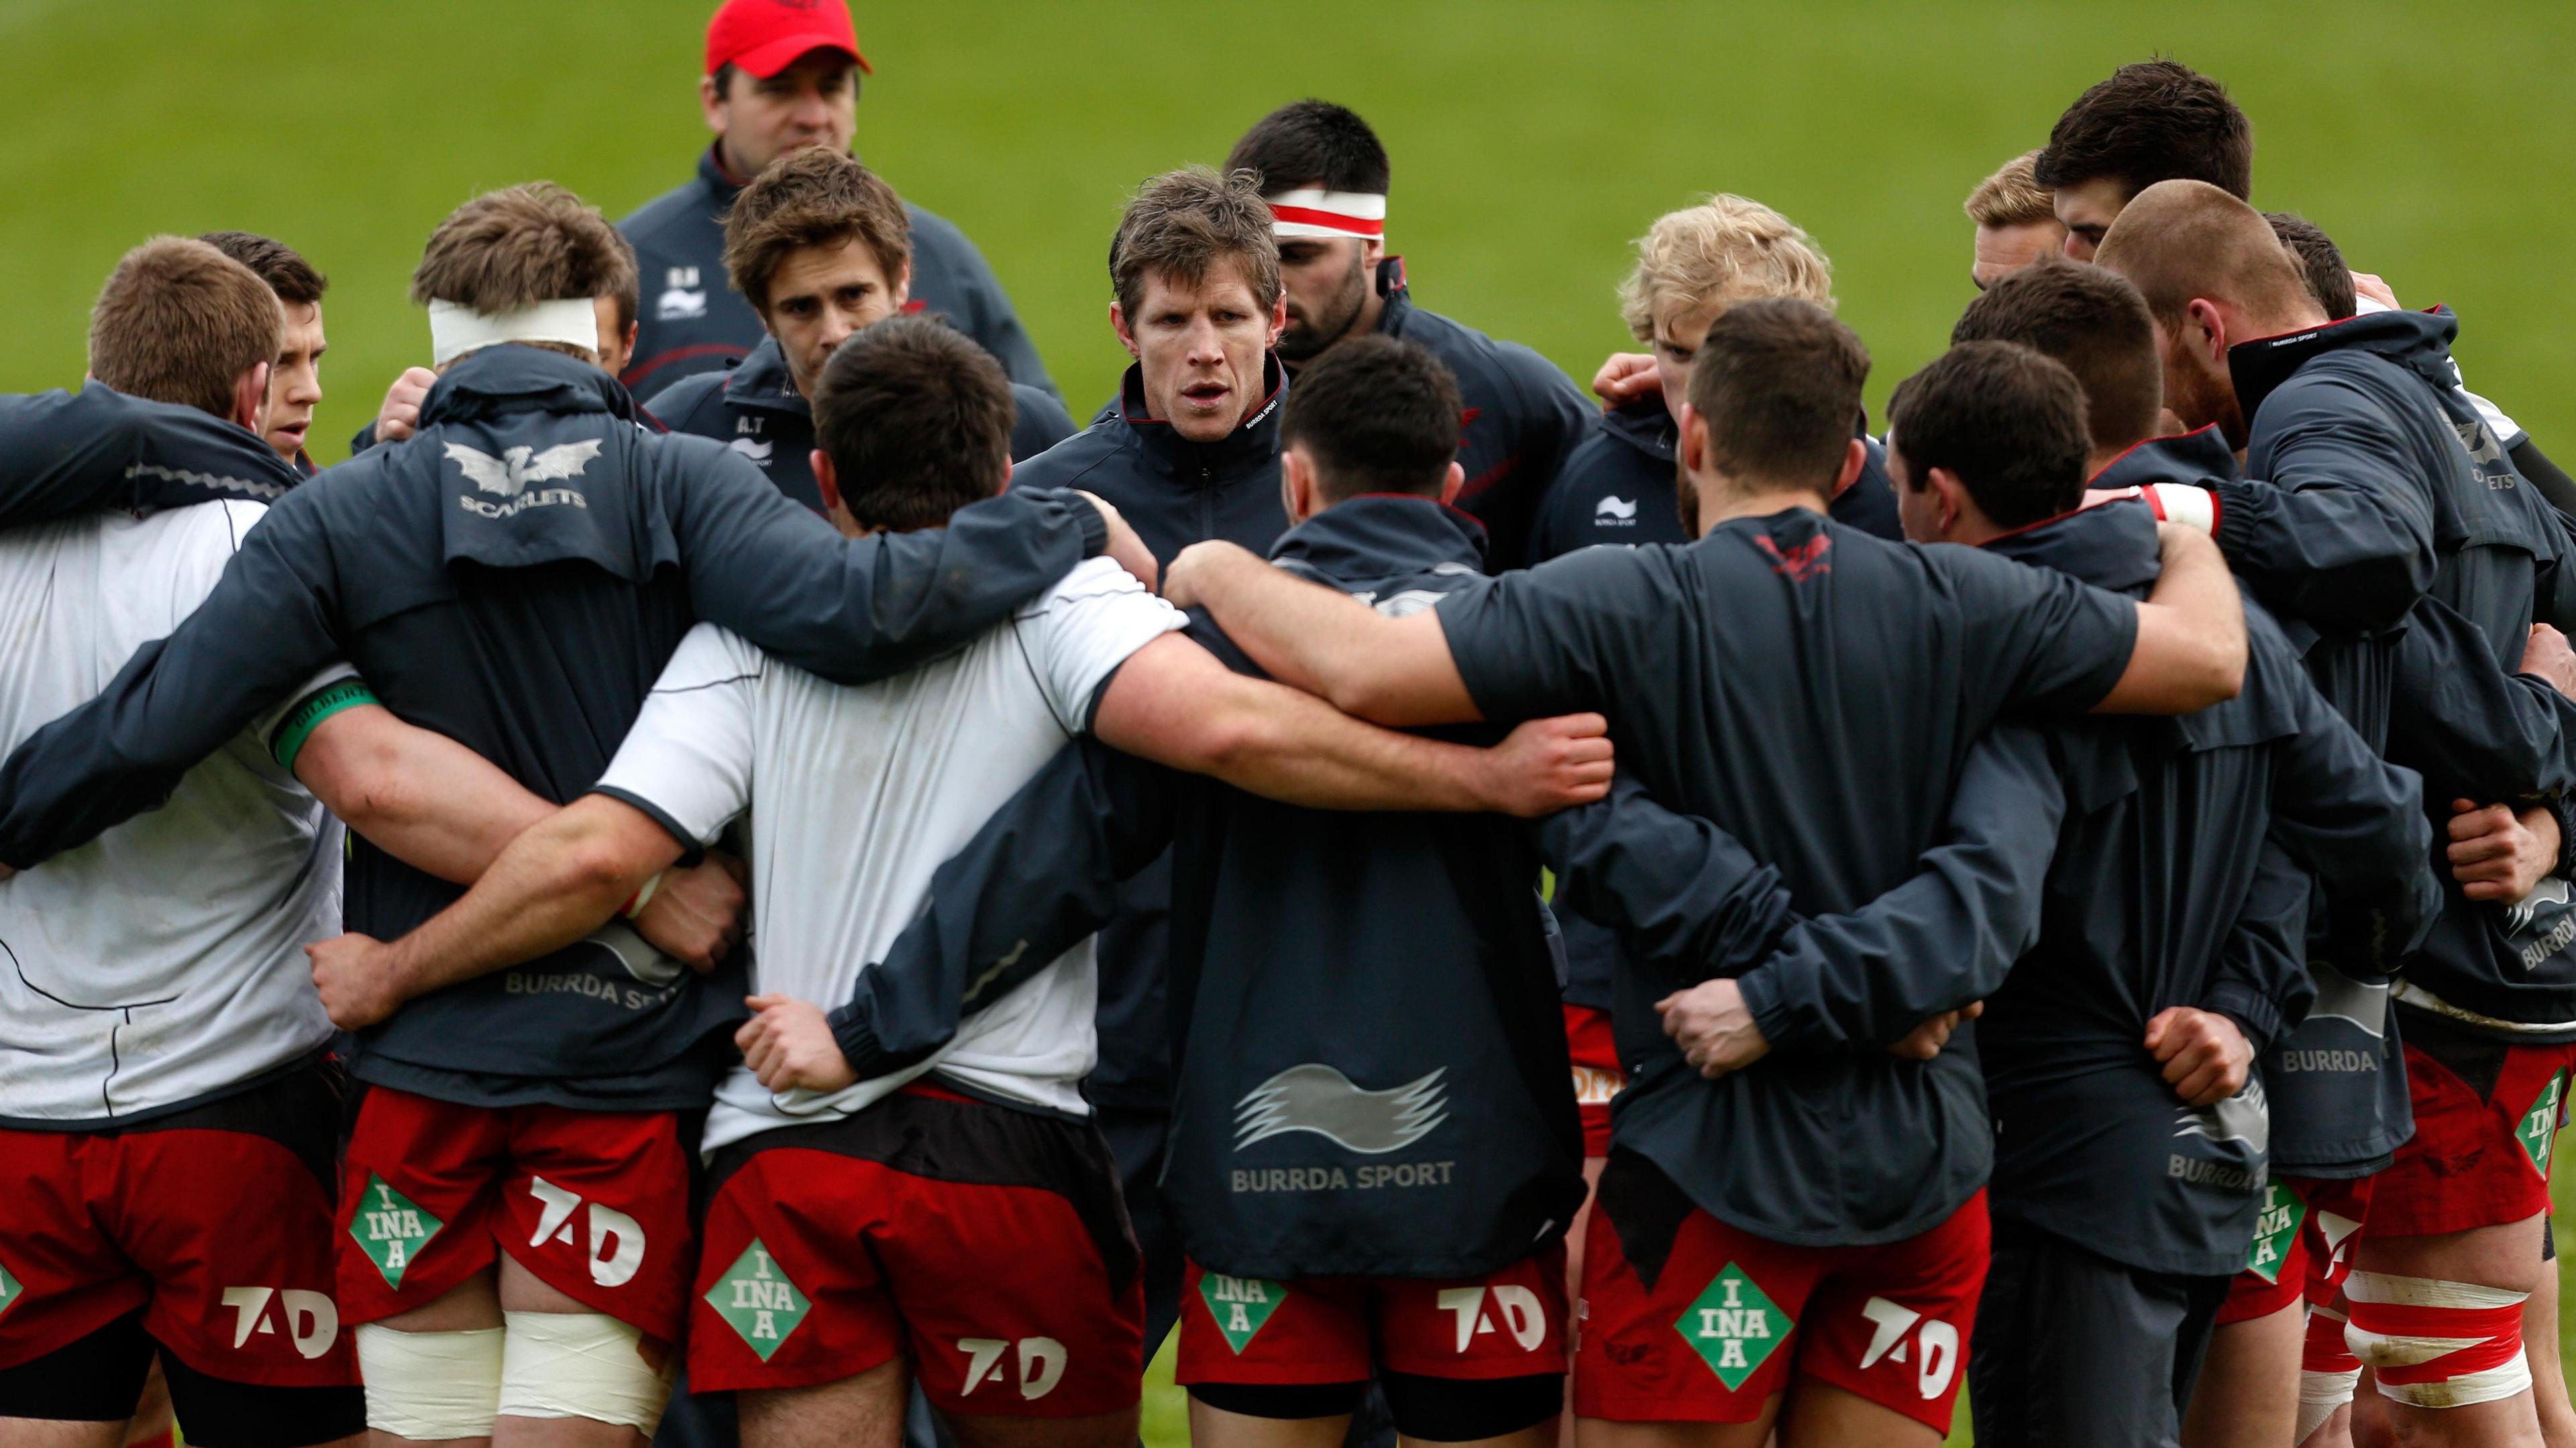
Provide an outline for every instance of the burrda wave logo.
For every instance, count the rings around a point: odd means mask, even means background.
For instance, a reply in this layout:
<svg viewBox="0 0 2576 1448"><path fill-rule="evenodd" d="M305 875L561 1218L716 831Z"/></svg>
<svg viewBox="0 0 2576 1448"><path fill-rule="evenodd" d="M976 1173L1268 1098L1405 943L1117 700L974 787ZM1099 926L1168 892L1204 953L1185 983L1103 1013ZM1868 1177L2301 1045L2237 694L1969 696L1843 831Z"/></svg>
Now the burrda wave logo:
<svg viewBox="0 0 2576 1448"><path fill-rule="evenodd" d="M1329 1064L1307 1063L1282 1070L1245 1095L1237 1105L1237 1151L1271 1137L1302 1131L1321 1135L1355 1153L1377 1155L1396 1151L1422 1140L1447 1118L1443 1067L1412 1081L1380 1092L1363 1089Z"/></svg>

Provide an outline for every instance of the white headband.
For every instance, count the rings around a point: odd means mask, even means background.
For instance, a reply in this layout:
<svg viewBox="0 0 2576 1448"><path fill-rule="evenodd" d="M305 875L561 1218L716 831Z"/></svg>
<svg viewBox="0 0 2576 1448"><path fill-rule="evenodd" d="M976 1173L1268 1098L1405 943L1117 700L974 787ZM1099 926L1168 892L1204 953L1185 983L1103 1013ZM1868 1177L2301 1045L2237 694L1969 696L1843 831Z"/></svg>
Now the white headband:
<svg viewBox="0 0 2576 1448"><path fill-rule="evenodd" d="M595 304L591 299L563 299L539 303L513 312L488 314L448 301L432 300L428 307L434 366L441 366L468 352L504 342L557 342L597 350L599 342Z"/></svg>
<svg viewBox="0 0 2576 1448"><path fill-rule="evenodd" d="M1274 234L1281 238L1312 238L1339 237L1382 239L1387 199L1381 194L1337 192L1318 189L1298 189L1267 198L1274 215Z"/></svg>

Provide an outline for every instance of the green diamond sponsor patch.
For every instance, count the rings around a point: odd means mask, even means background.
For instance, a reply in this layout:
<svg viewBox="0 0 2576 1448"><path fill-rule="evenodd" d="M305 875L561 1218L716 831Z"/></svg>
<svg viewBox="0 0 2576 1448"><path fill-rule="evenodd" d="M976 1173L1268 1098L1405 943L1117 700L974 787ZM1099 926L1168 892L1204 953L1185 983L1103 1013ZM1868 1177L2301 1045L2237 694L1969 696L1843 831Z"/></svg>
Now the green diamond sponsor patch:
<svg viewBox="0 0 2576 1448"><path fill-rule="evenodd" d="M2559 1108L2567 1081L2567 1073L2563 1071L2553 1075L2517 1128L2516 1137L2536 1170L2546 1179L2549 1174Z"/></svg>
<svg viewBox="0 0 2576 1448"><path fill-rule="evenodd" d="M1738 1390L1777 1348L1796 1324L1731 1260L1675 1323L1676 1329L1731 1392Z"/></svg>
<svg viewBox="0 0 2576 1448"><path fill-rule="evenodd" d="M409 1265L445 1225L372 1172L358 1208L348 1232L377 1267L389 1287L399 1288Z"/></svg>
<svg viewBox="0 0 2576 1448"><path fill-rule="evenodd" d="M0 1314L5 1314L19 1299L23 1294L23 1285L9 1272L4 1264L0 1264Z"/></svg>
<svg viewBox="0 0 2576 1448"><path fill-rule="evenodd" d="M1198 1290L1214 1321L1233 1352L1239 1355L1288 1295L1288 1288L1281 1282L1204 1273Z"/></svg>
<svg viewBox="0 0 2576 1448"><path fill-rule="evenodd" d="M2249 1249L2246 1269L2269 1283L2277 1283L2280 1270L2306 1215L2306 1204L2276 1178L2268 1182Z"/></svg>
<svg viewBox="0 0 2576 1448"><path fill-rule="evenodd" d="M756 1237L704 1296L704 1300L766 1363L800 1324L811 1305Z"/></svg>

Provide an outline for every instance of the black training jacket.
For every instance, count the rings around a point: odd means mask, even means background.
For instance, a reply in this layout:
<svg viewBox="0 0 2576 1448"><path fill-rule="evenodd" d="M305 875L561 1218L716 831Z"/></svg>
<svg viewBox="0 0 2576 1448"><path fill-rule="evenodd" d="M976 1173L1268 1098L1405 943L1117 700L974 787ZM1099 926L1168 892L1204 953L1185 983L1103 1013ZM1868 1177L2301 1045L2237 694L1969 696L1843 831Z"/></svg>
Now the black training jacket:
<svg viewBox="0 0 2576 1448"><path fill-rule="evenodd" d="M2170 1006L2195 1006L2234 1018L2258 1054L2305 1014L2314 995L2304 964L2312 867L2340 908L2360 914L2346 938L2387 941L2390 964L2423 938L2440 907L2425 857L2431 841L2414 772L2382 762L2315 689L2288 643L2258 604L2248 608L2250 654L2244 690L2234 699L2184 718L2097 718L2058 724L2043 739L2067 808L2045 890L2039 941L1992 997L1976 1028L1997 1140L1990 1206L1996 1216L2032 1223L2144 1271L2221 1277L2242 1266L2263 1189L2270 1132L2262 1072L2236 1098L2199 1111L2182 1105L2142 1043L2148 1020ZM2143 599L2160 571L2154 520L2145 508L2119 503L2063 516L1988 542L1987 551ZM2221 440L2206 432L2140 444L2095 481L2106 488L2163 478Z"/></svg>
<svg viewBox="0 0 2576 1448"><path fill-rule="evenodd" d="M1062 753L937 874L929 907L833 1015L847 1055L864 1075L922 1058L954 1034L956 1022L1109 917L1118 878L1170 844L1174 867L1171 988L1178 1078L1162 1184L1191 1259L1214 1273L1272 1279L1348 1274L1443 1278L1479 1275L1520 1259L1562 1234L1584 1193L1553 951L1529 836L1516 821L1485 815L1338 812L1291 807L1134 760L1088 739ZM1481 527L1428 498L1364 497L1333 506L1279 540L1280 564L1400 615L1481 583ZM1240 672L1259 671L1202 617L1193 633ZM1488 743L1499 731L1480 725L1443 734Z"/></svg>
<svg viewBox="0 0 2576 1448"><path fill-rule="evenodd" d="M698 617L731 626L798 665L851 684L888 676L965 642L1050 584L1103 541L1097 513L1078 500L1038 492L974 505L943 531L848 540L785 499L737 457L702 439L650 434L624 412L625 392L595 368L547 351L502 345L457 362L426 399L420 435L325 472L270 508L199 609L169 637L141 649L99 697L31 736L0 768L0 858L29 866L159 802L188 768L327 663L345 658L399 717L464 742L545 799L569 802L597 781L677 641ZM721 1064L695 1049L711 1030L739 1015L739 971L703 985L617 922L580 946L416 1001L361 1037L360 1077L459 1101L633 1108L701 1105ZM346 910L349 927L386 938L404 933L463 892L354 840Z"/></svg>
<svg viewBox="0 0 2576 1448"><path fill-rule="evenodd" d="M727 370L694 373L653 396L651 410L667 429L720 441L761 468L787 497L819 513L825 509L810 463L815 440L811 405L796 389L776 337L765 336L746 358ZM1010 452L1016 465L1070 437L1075 429L1060 402L1039 388L1013 383L1015 413Z"/></svg>
<svg viewBox="0 0 2576 1448"><path fill-rule="evenodd" d="M1541 501L1527 554L1532 566L1593 545L1680 544L1688 541L1678 511L1679 469L1675 425L1659 391L1602 415L1568 459ZM1617 933L1571 910L1560 909L1556 914L1563 933L1569 969L1567 1001L1606 1011L1621 950ZM1870 458L1860 478L1835 498L1827 511L1834 519L1895 542L1903 537L1881 443L1864 435Z"/></svg>
<svg viewBox="0 0 2576 1448"><path fill-rule="evenodd" d="M93 380L77 392L0 395L0 527L64 518L105 508L170 508L229 498L274 504L305 480L300 469L283 459L257 435L199 409L130 397Z"/></svg>
<svg viewBox="0 0 2576 1448"><path fill-rule="evenodd" d="M1376 331L1423 345L1452 370L1465 408L1465 428L1457 459L1466 476L1457 506L1479 519L1488 532L1487 567L1494 572L1524 566L1533 517L1568 454L1590 434L1598 410L1562 371L1525 345L1498 341L1477 330L1414 305L1400 256L1382 261L1375 282L1382 302Z"/></svg>
<svg viewBox="0 0 2576 1448"><path fill-rule="evenodd" d="M1096 493L1118 508L1149 549L1165 564L1189 544L1219 538L1266 555L1288 527L1279 478L1279 421L1288 382L1276 358L1265 359L1265 395L1229 436L1207 445L1184 440L1167 422L1147 416L1139 367L1126 370L1117 403L1104 409L1083 432L1014 470L1013 487L1076 488ZM1085 1090L1095 1104L1160 1113L1171 1096L1166 995L1170 862L1157 860L1122 886L1123 906L1098 941L1100 1060Z"/></svg>
<svg viewBox="0 0 2576 1448"><path fill-rule="evenodd" d="M713 144L700 155L695 178L641 208L617 224L636 252L640 288L639 335L632 361L621 380L643 393L657 392L680 378L745 357L764 336L763 326L746 299L730 287L724 259L724 217L745 183L727 173ZM1007 295L980 252L955 224L907 202L912 247L909 309L942 315L999 359L1013 379L1060 397Z"/></svg>

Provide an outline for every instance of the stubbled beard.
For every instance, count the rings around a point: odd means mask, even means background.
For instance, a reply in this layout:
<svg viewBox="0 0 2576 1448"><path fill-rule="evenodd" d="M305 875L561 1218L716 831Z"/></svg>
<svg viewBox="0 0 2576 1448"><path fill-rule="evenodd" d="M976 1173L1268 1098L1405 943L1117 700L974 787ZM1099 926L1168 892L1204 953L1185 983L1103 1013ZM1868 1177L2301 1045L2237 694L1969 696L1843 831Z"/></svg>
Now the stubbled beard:
<svg viewBox="0 0 2576 1448"><path fill-rule="evenodd" d="M2186 426L2195 429L2216 423L2232 447L2244 446L2247 430L2239 401L2230 383L2214 379L2197 367L2183 368L2167 367L2168 404Z"/></svg>
<svg viewBox="0 0 2576 1448"><path fill-rule="evenodd" d="M1310 360L1347 335L1355 324L1365 300L1368 282L1364 255L1355 255L1331 316L1320 319L1310 317L1302 322L1293 321L1280 337L1276 350L1284 361L1300 363Z"/></svg>

